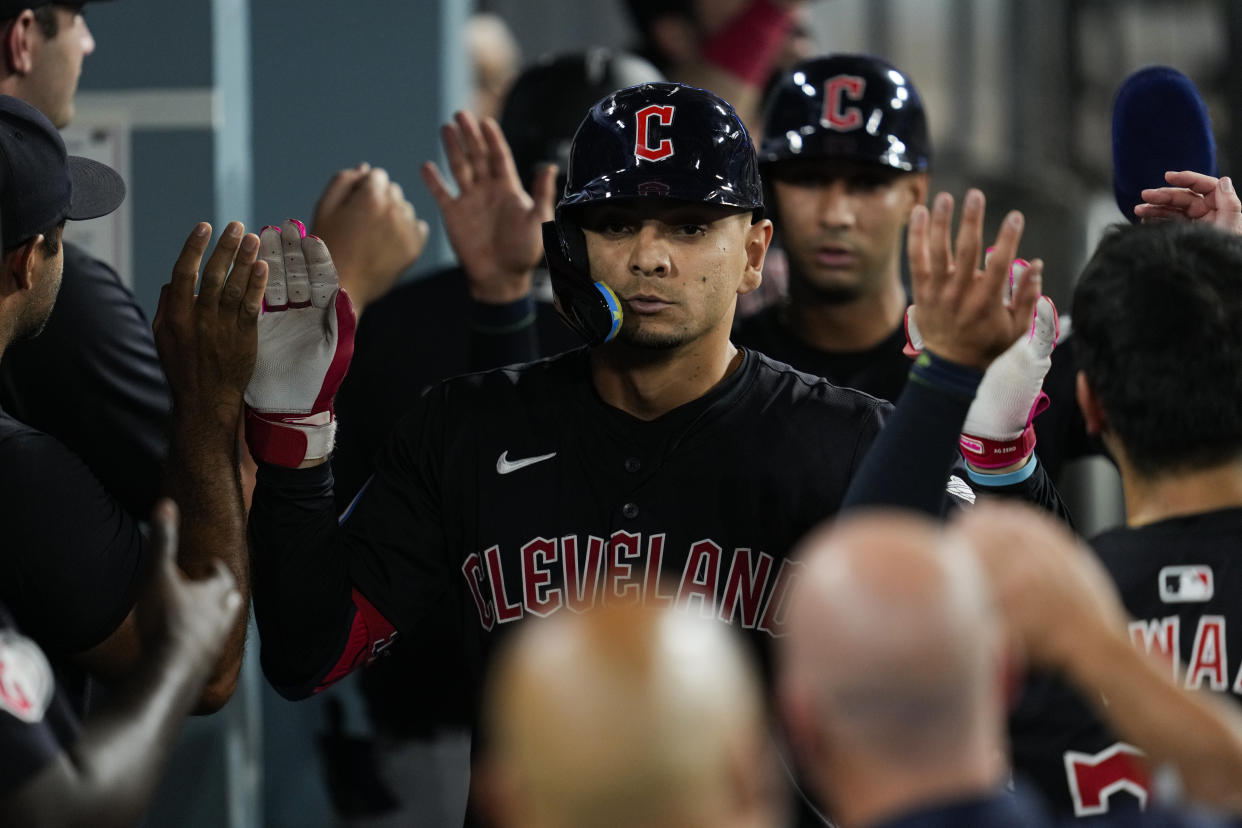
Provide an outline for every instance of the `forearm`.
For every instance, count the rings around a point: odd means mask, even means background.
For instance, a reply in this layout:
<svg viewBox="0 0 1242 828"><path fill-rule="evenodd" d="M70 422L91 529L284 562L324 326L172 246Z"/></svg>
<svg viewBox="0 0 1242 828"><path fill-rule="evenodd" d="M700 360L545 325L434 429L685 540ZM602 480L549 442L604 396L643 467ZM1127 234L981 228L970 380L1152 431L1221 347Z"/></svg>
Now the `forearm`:
<svg viewBox="0 0 1242 828"><path fill-rule="evenodd" d="M885 506L910 509L936 515L942 514L946 504L945 484L955 463L959 460L958 441L964 421L982 374L937 359L930 365L916 363L902 396L854 475L842 508Z"/></svg>
<svg viewBox="0 0 1242 828"><path fill-rule="evenodd" d="M37 827L89 825L96 826L127 826L135 824L145 810L182 723L197 700L210 668L166 647L148 657L126 682L114 688L92 717L71 749L13 794L0 801L0 823Z"/></svg>
<svg viewBox="0 0 1242 828"><path fill-rule="evenodd" d="M169 467L166 480L168 492L180 507L182 518L178 556L179 567L191 578L203 578L211 573L214 559L220 559L233 574L243 604L204 690L202 700L203 713L219 709L233 694L240 672L249 613L250 573L241 485L238 468L237 418L240 414L240 404L231 422L227 413L216 413L212 406L198 407L187 405L174 408Z"/></svg>
<svg viewBox="0 0 1242 828"><path fill-rule="evenodd" d="M261 638L263 669L272 686L289 699L308 696L339 661L347 643L354 611L347 562L340 549L340 534L334 506L331 466L327 464L309 469L289 469L260 463L250 519L253 559L255 614Z"/></svg>
<svg viewBox="0 0 1242 828"><path fill-rule="evenodd" d="M1184 690L1169 679L1168 663L1158 663L1134 649L1120 633L1076 636L1077 648L1065 673L1092 703L1098 713L1120 737L1145 751L1154 763L1169 763L1177 770L1189 796L1200 803L1242 814L1242 718L1235 706L1207 694Z"/></svg>

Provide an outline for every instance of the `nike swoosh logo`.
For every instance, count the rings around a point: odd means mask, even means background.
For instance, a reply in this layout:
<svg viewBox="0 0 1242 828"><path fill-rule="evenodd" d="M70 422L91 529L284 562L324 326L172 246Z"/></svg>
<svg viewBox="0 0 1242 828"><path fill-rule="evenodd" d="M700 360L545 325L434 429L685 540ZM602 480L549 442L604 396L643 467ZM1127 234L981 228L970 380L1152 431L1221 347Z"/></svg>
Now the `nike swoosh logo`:
<svg viewBox="0 0 1242 828"><path fill-rule="evenodd" d="M511 461L507 459L507 450L498 457L496 469L499 474L504 475L557 456L555 452L543 455L520 459Z"/></svg>

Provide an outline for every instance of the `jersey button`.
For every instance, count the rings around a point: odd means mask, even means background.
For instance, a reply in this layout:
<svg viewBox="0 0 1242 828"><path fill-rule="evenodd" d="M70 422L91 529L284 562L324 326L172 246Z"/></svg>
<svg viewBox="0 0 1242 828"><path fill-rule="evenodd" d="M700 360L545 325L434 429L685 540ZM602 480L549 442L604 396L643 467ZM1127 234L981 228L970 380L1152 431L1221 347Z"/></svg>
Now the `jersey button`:
<svg viewBox="0 0 1242 828"><path fill-rule="evenodd" d="M629 519L633 519L637 517L639 512L639 508L636 504L631 502L632 503L626 503L622 508L622 513L625 518Z"/></svg>
<svg viewBox="0 0 1242 828"><path fill-rule="evenodd" d="M638 472L642 467L642 463L640 459L636 457L629 457L624 462L624 467L627 472L632 473Z"/></svg>

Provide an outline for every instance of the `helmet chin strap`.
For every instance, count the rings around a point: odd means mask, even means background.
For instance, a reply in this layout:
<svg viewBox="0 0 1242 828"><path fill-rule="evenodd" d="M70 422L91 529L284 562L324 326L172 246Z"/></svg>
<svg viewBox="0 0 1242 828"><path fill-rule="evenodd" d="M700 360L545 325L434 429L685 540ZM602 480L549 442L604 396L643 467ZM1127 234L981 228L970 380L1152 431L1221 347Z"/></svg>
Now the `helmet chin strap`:
<svg viewBox="0 0 1242 828"><path fill-rule="evenodd" d="M581 230L575 225L549 221L542 224L544 249L558 311L565 322L592 347L614 339L621 327L622 309L615 294L606 284L590 279L585 240Z"/></svg>

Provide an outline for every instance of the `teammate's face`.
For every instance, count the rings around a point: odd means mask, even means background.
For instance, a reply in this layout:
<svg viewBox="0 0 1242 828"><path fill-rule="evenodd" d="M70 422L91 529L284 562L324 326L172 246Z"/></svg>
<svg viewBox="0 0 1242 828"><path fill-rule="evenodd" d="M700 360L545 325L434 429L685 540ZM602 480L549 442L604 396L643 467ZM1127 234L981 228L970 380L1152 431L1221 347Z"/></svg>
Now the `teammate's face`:
<svg viewBox="0 0 1242 828"><path fill-rule="evenodd" d="M885 290L893 280L899 279L902 234L913 207L925 200L927 184L926 173L903 173L872 164L823 160L802 162L795 167L784 166L772 181L782 245L789 259L790 278L800 286L830 301L848 301Z"/></svg>
<svg viewBox="0 0 1242 828"><path fill-rule="evenodd" d="M42 112L59 128L66 126L72 119L74 112L74 99L84 59L95 50L95 42L81 12L81 5L57 5L53 6L60 27L55 37L46 39L36 25L32 30L34 52L31 71L24 78L22 97Z"/></svg>
<svg viewBox="0 0 1242 828"><path fill-rule="evenodd" d="M740 214L709 205L668 202L623 202L599 206L583 218L592 278L605 283L618 295L624 313L619 339L642 348L665 349L680 347L714 333L728 337L738 296L757 288L772 225L766 220L751 225L750 213Z"/></svg>

